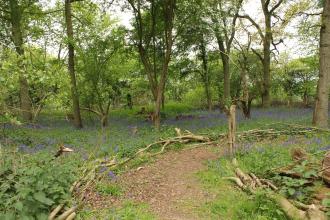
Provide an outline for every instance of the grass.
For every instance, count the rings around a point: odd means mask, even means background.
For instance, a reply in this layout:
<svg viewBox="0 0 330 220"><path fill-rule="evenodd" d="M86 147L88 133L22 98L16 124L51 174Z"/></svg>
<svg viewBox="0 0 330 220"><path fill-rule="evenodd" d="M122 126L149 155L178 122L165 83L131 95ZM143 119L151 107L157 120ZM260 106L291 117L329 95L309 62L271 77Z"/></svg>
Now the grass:
<svg viewBox="0 0 330 220"><path fill-rule="evenodd" d="M282 220L287 219L281 210L271 199L267 198L265 192L260 191L254 196L249 195L233 187L233 183L223 179L222 177L235 176L233 167L229 158L223 157L215 161L208 162L208 169L197 174L202 183L203 183L205 190L214 195L215 199L203 205L199 212L203 214L203 219L257 219L277 219ZM276 168L290 164L292 161L290 154L291 149L298 147L305 149L309 153L313 155L320 160L325 151L330 148L330 134L320 134L318 135L299 137L281 137L274 140L256 143L245 143L240 146L241 148L236 154L239 165L242 170L246 172L254 172L257 176L276 180L270 171ZM302 188L297 187L295 188L300 194L302 200L307 201L311 192L315 191L320 186L317 182L313 188L304 187ZM282 189L286 189L287 185L283 184Z"/></svg>
<svg viewBox="0 0 330 220"><path fill-rule="evenodd" d="M78 217L77 218L78 220L89 219L97 219L118 220L152 220L156 218L153 215L149 210L148 205L144 204L137 204L130 201L126 201L121 207L117 208L113 208L100 210L101 209L95 210L90 210L86 209L79 213Z"/></svg>
<svg viewBox="0 0 330 220"><path fill-rule="evenodd" d="M117 184L108 181L106 182L98 182L96 185L96 191L102 195L108 195L112 196L117 197L121 196L123 194L123 190L122 187Z"/></svg>
<svg viewBox="0 0 330 220"><path fill-rule="evenodd" d="M151 123L136 115L140 108L120 110L113 110L110 115L109 127L105 129L100 129L98 121L91 115L85 114L84 119L85 127L80 130L74 129L65 119L65 114L59 112L43 114L38 122L37 126L7 127L2 134L0 141L5 148L20 153L24 156L42 151L52 154L57 150L59 144L63 144L75 150L75 159L80 166L88 158L97 158L108 157L115 154L121 157L127 157L133 154L138 149L159 139L175 135L175 127L209 135L214 135L227 130L226 116L216 111L211 112L189 108L185 105L168 104L165 110L166 118L163 123L160 131L155 131ZM259 192L256 196L252 197L233 188L231 183L224 181L221 177L233 175L231 164L227 158L223 158L208 163L208 169L199 173L198 176L203 184L206 191L216 196L213 200L201 205L197 210L203 219L286 219L280 209L270 200L265 197L263 192ZM311 153L320 157L324 151L319 151L330 149L330 135L308 135L304 137L278 137L276 141L264 142L243 143L237 146L239 150L236 156L242 169L256 174L260 176L268 177L271 169L290 163L290 150L294 147L302 147ZM311 123L312 109L282 108L272 109L253 109L252 114L252 120L245 120L238 110L237 120L239 131L261 128L268 124L280 122L306 124ZM96 210L82 209L78 219L154 219L146 204L139 205L128 201L120 207L103 210ZM96 189L101 194L120 197L124 190L110 181L97 184ZM152 161L147 157L141 157L129 163L129 168L136 168ZM178 114L192 115L188 119L176 120ZM173 150L181 150L183 145L174 145ZM137 134L133 135L132 130L135 127L139 128Z"/></svg>

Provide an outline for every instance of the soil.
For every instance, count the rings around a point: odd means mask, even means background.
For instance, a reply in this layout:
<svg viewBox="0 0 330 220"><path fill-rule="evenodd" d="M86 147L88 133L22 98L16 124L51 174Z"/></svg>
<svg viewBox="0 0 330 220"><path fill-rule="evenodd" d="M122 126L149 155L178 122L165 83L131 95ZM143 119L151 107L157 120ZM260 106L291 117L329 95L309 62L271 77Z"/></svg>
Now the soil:
<svg viewBox="0 0 330 220"><path fill-rule="evenodd" d="M149 163L143 166L125 173L118 177L116 181L124 190L124 194L119 199L109 198L97 198L93 194L93 206L101 206L105 207L110 203L119 205L122 201L129 200L138 203L144 203L149 205L151 211L158 219L165 220L188 220L201 219L196 211L199 206L210 200L214 199L212 195L208 194L203 188L197 177L196 173L206 168L207 160L213 160L217 159L218 155L214 150L215 147L197 147L199 148L186 149L178 151L171 151L158 156L153 163ZM108 204L103 204L106 200Z"/></svg>
<svg viewBox="0 0 330 220"><path fill-rule="evenodd" d="M217 156L210 148L200 147L199 148L187 149L179 151L172 151L158 157L155 162L142 168L130 171L121 176L118 181L124 186L125 190L124 198L135 201L149 204L151 211L157 215L158 219L169 219L173 220L177 219L184 220L200 219L194 213L194 204L197 200L199 204L207 201L211 196L204 191L197 178L196 173L206 168L206 160L216 160Z"/></svg>

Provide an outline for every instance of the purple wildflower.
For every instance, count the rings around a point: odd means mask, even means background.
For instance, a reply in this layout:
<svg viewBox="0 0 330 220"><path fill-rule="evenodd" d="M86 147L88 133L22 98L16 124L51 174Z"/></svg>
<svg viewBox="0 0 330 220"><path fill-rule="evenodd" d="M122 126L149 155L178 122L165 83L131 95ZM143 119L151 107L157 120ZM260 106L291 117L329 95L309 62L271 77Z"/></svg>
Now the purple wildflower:
<svg viewBox="0 0 330 220"><path fill-rule="evenodd" d="M105 173L103 172L107 171L107 167L106 166L102 166L99 171L99 173Z"/></svg>
<svg viewBox="0 0 330 220"><path fill-rule="evenodd" d="M116 176L113 171L109 171L108 173L108 177L111 181L112 180L116 179Z"/></svg>
<svg viewBox="0 0 330 220"><path fill-rule="evenodd" d="M313 142L314 141L317 145L320 145L322 141L320 138L314 138Z"/></svg>
<svg viewBox="0 0 330 220"><path fill-rule="evenodd" d="M323 147L318 150L322 151L326 151L330 150L330 145Z"/></svg>

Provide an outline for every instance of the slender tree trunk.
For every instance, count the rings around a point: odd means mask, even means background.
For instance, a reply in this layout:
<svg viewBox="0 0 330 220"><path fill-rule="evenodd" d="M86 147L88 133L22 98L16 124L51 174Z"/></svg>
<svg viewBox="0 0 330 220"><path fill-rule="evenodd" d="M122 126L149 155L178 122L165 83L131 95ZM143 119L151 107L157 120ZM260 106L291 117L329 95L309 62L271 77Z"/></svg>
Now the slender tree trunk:
<svg viewBox="0 0 330 220"><path fill-rule="evenodd" d="M222 104L225 105L230 99L230 70L229 55L230 51L226 50L225 47L223 39L217 33L217 40L220 52L220 54L223 66L223 80L224 78L223 85L224 85L223 98Z"/></svg>
<svg viewBox="0 0 330 220"><path fill-rule="evenodd" d="M208 63L207 54L205 46L205 44L203 36L202 35L202 39L200 47L201 52L202 64L203 69L202 72L202 78L204 85L205 93L207 101L208 110L211 111L212 109L212 97L210 87L210 80L208 68Z"/></svg>
<svg viewBox="0 0 330 220"><path fill-rule="evenodd" d="M81 128L83 127L81 118L79 102L79 97L76 84L76 80L74 64L74 56L73 35L72 19L71 6L71 0L65 0L65 16L67 33L68 41L68 70L70 75L71 93L73 105L74 122L74 126L77 128Z"/></svg>
<svg viewBox="0 0 330 220"><path fill-rule="evenodd" d="M18 55L20 59L24 58L23 39L21 27L21 9L19 8L18 1L16 0L11 0L9 1L10 5L10 19L12 27L12 39L15 46L16 52ZM29 94L29 87L28 82L26 76L25 67L22 61L19 61L18 66L20 67L21 71L20 76L19 74L20 94L20 106L22 114L22 117L24 121L32 121L32 105L31 100Z"/></svg>
<svg viewBox="0 0 330 220"><path fill-rule="evenodd" d="M313 124L319 127L328 127L328 115L329 93L330 67L330 0L324 0L324 6L323 10L322 21L320 35L320 68L318 84L317 89L317 96L315 102L315 106L313 118Z"/></svg>
<svg viewBox="0 0 330 220"><path fill-rule="evenodd" d="M209 82L208 84L207 79L205 79L204 81L205 95L206 93L207 102L208 110L211 111L212 111L212 98L210 88Z"/></svg>
<svg viewBox="0 0 330 220"><path fill-rule="evenodd" d="M103 127L107 127L108 125L108 115L107 114L105 115L101 115L101 126Z"/></svg>
<svg viewBox="0 0 330 220"><path fill-rule="evenodd" d="M304 107L308 107L308 95L307 88L304 92L303 100L304 104Z"/></svg>
<svg viewBox="0 0 330 220"><path fill-rule="evenodd" d="M242 109L244 116L244 117L249 119L251 116L250 117L250 112L252 100L249 96L248 85L247 66L247 59L245 56L243 62L242 66L241 79L242 97L241 99Z"/></svg>
<svg viewBox="0 0 330 220"><path fill-rule="evenodd" d="M161 108L164 112L165 108L165 88L162 95L162 106L161 107L163 108Z"/></svg>
<svg viewBox="0 0 330 220"><path fill-rule="evenodd" d="M265 37L263 44L263 63L262 61L263 67L263 81L262 102L262 106L266 108L270 107L271 103L270 95L271 87L270 65L271 63L271 52L270 47L272 39L271 20L271 14L267 13L265 13L265 17L266 23L265 21L266 26L266 30Z"/></svg>
<svg viewBox="0 0 330 220"><path fill-rule="evenodd" d="M161 119L160 113L162 101L162 91L159 90L161 89L159 89L156 102L155 105L155 111L154 120L154 124L157 130L158 129L159 131L160 127Z"/></svg>
<svg viewBox="0 0 330 220"><path fill-rule="evenodd" d="M230 70L229 57L227 55L223 55L222 61L223 65L224 82L224 98L225 104L229 99L230 101Z"/></svg>

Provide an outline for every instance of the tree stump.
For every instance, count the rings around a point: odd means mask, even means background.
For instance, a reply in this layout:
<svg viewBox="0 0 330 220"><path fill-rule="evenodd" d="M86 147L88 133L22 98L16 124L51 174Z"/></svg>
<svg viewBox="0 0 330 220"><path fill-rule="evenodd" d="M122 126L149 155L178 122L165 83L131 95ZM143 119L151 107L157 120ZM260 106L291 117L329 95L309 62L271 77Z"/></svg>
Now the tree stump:
<svg viewBox="0 0 330 220"><path fill-rule="evenodd" d="M236 105L231 105L229 109L227 109L228 126L228 138L229 152L231 157L233 157L234 153L234 150L236 138L235 139L236 133Z"/></svg>

